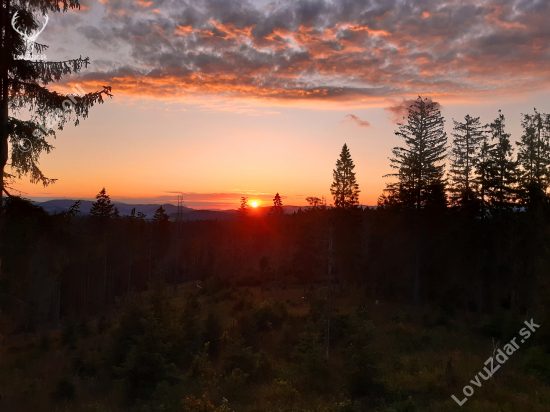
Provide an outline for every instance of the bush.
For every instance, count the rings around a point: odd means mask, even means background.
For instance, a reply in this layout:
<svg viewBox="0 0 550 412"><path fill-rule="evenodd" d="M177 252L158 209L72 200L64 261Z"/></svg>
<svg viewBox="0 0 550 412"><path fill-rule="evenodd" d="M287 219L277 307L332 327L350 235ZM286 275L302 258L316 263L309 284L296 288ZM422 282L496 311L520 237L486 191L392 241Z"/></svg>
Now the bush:
<svg viewBox="0 0 550 412"><path fill-rule="evenodd" d="M61 336L63 345L69 347L69 349L73 349L76 347L77 335L77 323L75 319L71 317L64 320Z"/></svg>
<svg viewBox="0 0 550 412"><path fill-rule="evenodd" d="M376 382L377 371L375 367L375 355L370 345L374 334L375 328L371 321L367 319L367 313L360 309L350 318L348 336L346 340L346 346L343 351L344 359L344 370L348 391L353 399L365 396L370 396L375 393L383 390L380 384Z"/></svg>
<svg viewBox="0 0 550 412"><path fill-rule="evenodd" d="M550 354L544 352L542 348L538 347L532 347L526 350L524 361L524 365L526 372L535 376L546 383L550 384Z"/></svg>
<svg viewBox="0 0 550 412"><path fill-rule="evenodd" d="M48 352L50 348L50 340L48 332L44 332L41 337L40 342L40 346L39 344L40 349L44 351L44 352Z"/></svg>
<svg viewBox="0 0 550 412"><path fill-rule="evenodd" d="M410 396L407 400L396 403L387 409L387 412L415 412L418 410L416 405Z"/></svg>
<svg viewBox="0 0 550 412"><path fill-rule="evenodd" d="M252 304L248 299L244 298L240 298L233 306L232 310L235 312L240 312L246 309L250 309L252 306Z"/></svg>
<svg viewBox="0 0 550 412"><path fill-rule="evenodd" d="M236 368L231 371L231 373L224 378L223 383L223 387L224 393L230 393L233 399L238 399L242 402L243 400L250 392L249 388L246 387L246 382L249 374L244 373L240 368Z"/></svg>
<svg viewBox="0 0 550 412"><path fill-rule="evenodd" d="M267 400L277 404L288 404L295 400L299 397L299 392L292 386L291 382L285 380L279 379L274 379L272 387L273 387L273 391L270 395L266 396Z"/></svg>
<svg viewBox="0 0 550 412"><path fill-rule="evenodd" d="M286 307L282 302L277 302L272 305L266 302L262 302L253 313L253 317L257 331L269 331L279 329L282 325L288 314Z"/></svg>
<svg viewBox="0 0 550 412"><path fill-rule="evenodd" d="M191 364L189 372L189 378L198 380L200 384L205 385L211 384L215 379L215 374L210 361L209 353L209 343L204 344L204 350L195 355Z"/></svg>
<svg viewBox="0 0 550 412"><path fill-rule="evenodd" d="M232 338L222 352L221 362L225 373L230 373L235 369L240 369L246 374L250 375L254 373L258 365L259 355L254 353L251 346L245 346L245 342L243 338Z"/></svg>
<svg viewBox="0 0 550 412"><path fill-rule="evenodd" d="M72 382L70 378L65 376L58 381L56 389L51 395L53 399L57 401L64 400L69 400L71 401L75 399L75 393L76 391L74 383Z"/></svg>
<svg viewBox="0 0 550 412"><path fill-rule="evenodd" d="M323 353L323 350L319 342L319 334L315 329L314 324L308 324L303 332L299 335L298 342L293 351L291 357L305 375L306 379L317 379L321 377L326 380L326 374L328 370L326 359Z"/></svg>
<svg viewBox="0 0 550 412"><path fill-rule="evenodd" d="M209 399L208 394L204 394L200 400L191 395L185 399L183 409L184 412L231 412L231 410L228 406L228 401L224 398L221 403L220 406L216 407L211 403Z"/></svg>
<svg viewBox="0 0 550 412"><path fill-rule="evenodd" d="M331 318L330 329L330 342L331 346L344 340L347 335L348 335L349 331L349 327L350 319L349 315L342 314L338 314Z"/></svg>
<svg viewBox="0 0 550 412"><path fill-rule="evenodd" d="M486 336L503 341L508 341L516 335L518 328L523 323L519 316L514 312L503 310L499 310L492 314L489 318L482 326L478 328L473 329Z"/></svg>
<svg viewBox="0 0 550 412"><path fill-rule="evenodd" d="M205 320L204 325L204 336L203 343L209 343L209 349L211 354L216 355L218 354L220 347L220 340L222 333L222 326L220 320L218 316L212 313L210 313Z"/></svg>
<svg viewBox="0 0 550 412"><path fill-rule="evenodd" d="M176 376L177 370L176 366L168 361L167 357L170 351L170 345L168 342L166 331L161 323L154 317L152 312L148 316L140 320L143 329L143 333L135 338L135 342L131 347L122 366L115 369L125 381L127 398L133 401L139 399L148 399L155 389L158 383L165 381L170 383L174 383L178 380Z"/></svg>

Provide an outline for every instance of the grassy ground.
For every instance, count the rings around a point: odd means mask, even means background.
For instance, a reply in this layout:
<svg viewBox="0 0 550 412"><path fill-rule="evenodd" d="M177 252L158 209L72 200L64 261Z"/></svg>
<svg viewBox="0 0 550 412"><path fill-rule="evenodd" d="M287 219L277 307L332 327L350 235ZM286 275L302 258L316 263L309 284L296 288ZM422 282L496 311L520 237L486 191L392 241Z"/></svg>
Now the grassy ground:
<svg viewBox="0 0 550 412"><path fill-rule="evenodd" d="M320 361L317 355L324 352L322 333L318 333L318 348L306 354L301 363L292 356L314 316L309 300L323 297L322 289L304 300L302 289L263 291L259 288L240 288L199 295L193 314L200 321L213 313L221 324L220 352L202 358L203 364L196 355L193 367L178 365L180 380L158 386L149 401L131 403L125 396L125 382L114 374L111 359L113 343L119 321L114 315L101 325L95 321L77 326L76 340L72 342L67 332L53 331L46 334L8 336L0 351L0 410L7 412L16 411L155 411L159 410L218 411L230 409L234 411L377 411L381 412L448 411L489 412L550 411L550 389L545 369L527 368L528 362L545 363L547 358L532 357L536 352L527 341L518 349L494 376L477 387L470 382L483 368L494 347L489 328L481 326L491 323L491 318L482 318L472 315L452 318L432 309L414 309L408 306L366 299L360 290L347 290L332 300L333 317L331 330L334 341L328 362ZM227 370L228 339L246 314L255 312L262 305L273 305L275 301L283 302L287 315L281 326L255 331L251 352L257 365L262 363L260 353L264 353L266 372L246 373L246 367ZM353 348L345 347L346 335L350 330L349 321L360 307L365 307L374 329L369 332L368 350L374 378L367 383L373 387L367 396L353 396L353 378L346 372L361 364L363 358L354 358ZM186 288L170 298L173 316L181 317L196 289ZM475 392L461 408L451 397L453 393L461 401L464 397L462 390L465 385L473 386ZM519 317L510 327L516 337L524 325ZM112 313L122 310L120 305ZM202 372L193 375L195 369Z"/></svg>

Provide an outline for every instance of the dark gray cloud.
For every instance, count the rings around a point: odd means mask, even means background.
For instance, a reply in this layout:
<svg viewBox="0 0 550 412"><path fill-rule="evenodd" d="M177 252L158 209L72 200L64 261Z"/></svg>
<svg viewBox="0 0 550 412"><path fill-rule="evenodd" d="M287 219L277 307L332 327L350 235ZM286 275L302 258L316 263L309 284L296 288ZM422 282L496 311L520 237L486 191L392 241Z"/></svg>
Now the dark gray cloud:
<svg viewBox="0 0 550 412"><path fill-rule="evenodd" d="M342 99L393 96L460 94L502 90L511 92L540 89L547 86L550 76L546 68L550 59L550 9L547 1L513 1L491 0L476 4L468 1L441 2L437 0L293 0L276 1L264 7L244 0L156 0L146 1L110 0L104 4L89 7L105 7L105 14L99 26L82 24L79 28L92 46L105 50L124 47L130 50L134 75L124 78L113 78L118 69L94 74L105 82L141 84L140 90L129 86L123 90L152 94L170 90L174 93L215 93L272 98ZM401 110L389 108L390 114Z"/></svg>
<svg viewBox="0 0 550 412"><path fill-rule="evenodd" d="M407 118L410 109L414 104L417 99L403 99L399 101L393 100L390 105L384 108L388 113L389 120L393 123L398 123L402 121ZM429 97L423 97L423 99L430 103L434 101ZM435 108L441 109L441 105L437 102L435 102Z"/></svg>

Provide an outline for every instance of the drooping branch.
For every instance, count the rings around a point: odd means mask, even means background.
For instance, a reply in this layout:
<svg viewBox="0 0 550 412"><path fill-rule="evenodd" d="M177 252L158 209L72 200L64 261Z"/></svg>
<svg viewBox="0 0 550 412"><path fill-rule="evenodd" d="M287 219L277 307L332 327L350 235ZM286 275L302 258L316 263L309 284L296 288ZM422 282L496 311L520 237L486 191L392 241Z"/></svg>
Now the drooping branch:
<svg viewBox="0 0 550 412"><path fill-rule="evenodd" d="M15 0L13 6L27 11L32 13L37 12L44 14L50 12L65 12L69 9L80 9L80 5L78 0Z"/></svg>
<svg viewBox="0 0 550 412"><path fill-rule="evenodd" d="M3 188L2 188L4 193L9 197L12 199L13 199L16 197L12 195L7 191L5 186L3 186Z"/></svg>
<svg viewBox="0 0 550 412"><path fill-rule="evenodd" d="M84 58L80 57L79 58L65 61L53 62L41 61L19 60L15 60L10 72L11 77L19 80L23 82L28 81L34 81L39 80L43 85L47 85L48 83L60 81L63 76L80 72L82 68L86 68L90 64L89 57Z"/></svg>
<svg viewBox="0 0 550 412"><path fill-rule="evenodd" d="M89 109L97 103L104 103L103 95L112 97L111 91L111 87L105 85L103 91L88 93L78 98L50 91L41 85L16 80L12 80L12 90L11 88L12 99L10 102L12 109L19 110L25 107L34 112L36 118L44 123L54 117L59 130L62 130L64 124L68 119L68 113L74 114L75 118L75 126L79 124L79 118L84 118L88 117ZM70 111L64 111L64 108L69 106L62 103L66 100L73 103Z"/></svg>
<svg viewBox="0 0 550 412"><path fill-rule="evenodd" d="M38 166L40 155L44 152L48 154L55 147L46 141L44 133L35 133L35 130L40 131L39 125L31 121L23 121L10 117L8 122L9 138L11 146L11 162L10 166L19 179L23 175L30 174L30 179L32 183L40 182L45 186L53 183L56 179L50 179L44 176ZM55 133L52 130L51 134L55 137Z"/></svg>

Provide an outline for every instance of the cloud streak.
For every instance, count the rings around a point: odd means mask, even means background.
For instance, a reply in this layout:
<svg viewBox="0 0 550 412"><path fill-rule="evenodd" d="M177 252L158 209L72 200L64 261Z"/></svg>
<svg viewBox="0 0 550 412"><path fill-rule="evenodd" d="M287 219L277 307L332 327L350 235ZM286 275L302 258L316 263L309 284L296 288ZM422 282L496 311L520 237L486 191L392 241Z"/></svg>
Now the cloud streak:
<svg viewBox="0 0 550 412"><path fill-rule="evenodd" d="M360 126L361 127L369 127L371 126L369 122L367 121L362 120L358 117L352 114L349 114L344 117L347 119L343 121L346 122L353 122Z"/></svg>

